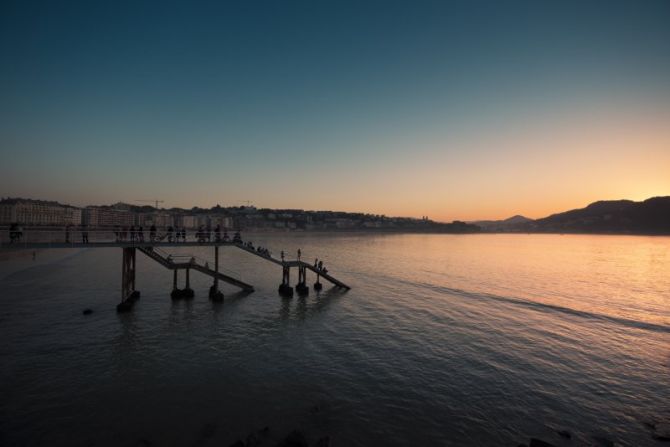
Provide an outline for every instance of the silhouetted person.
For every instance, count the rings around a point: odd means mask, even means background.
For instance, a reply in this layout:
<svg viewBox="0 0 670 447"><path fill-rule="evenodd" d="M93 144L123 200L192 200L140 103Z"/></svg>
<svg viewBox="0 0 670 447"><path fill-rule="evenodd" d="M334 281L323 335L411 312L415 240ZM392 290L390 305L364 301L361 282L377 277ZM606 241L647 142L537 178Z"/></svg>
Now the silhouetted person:
<svg viewBox="0 0 670 447"><path fill-rule="evenodd" d="M171 226L169 226L168 229L168 242L173 242L173 238L174 228Z"/></svg>
<svg viewBox="0 0 670 447"><path fill-rule="evenodd" d="M318 258L315 258L314 262L314 266L312 267L317 268L318 262Z"/></svg>
<svg viewBox="0 0 670 447"><path fill-rule="evenodd" d="M140 242L144 242L144 238L143 227L141 226L139 226L138 231L138 237Z"/></svg>
<svg viewBox="0 0 670 447"><path fill-rule="evenodd" d="M133 243L135 241L136 237L136 232L134 224L133 226L131 226L129 231L130 233L130 239Z"/></svg>
<svg viewBox="0 0 670 447"><path fill-rule="evenodd" d="M156 233L157 231L156 226L152 224L152 225L150 228L150 239L152 242L154 241L156 237Z"/></svg>
<svg viewBox="0 0 670 447"><path fill-rule="evenodd" d="M301 258L301 251L299 248L297 251L297 258L299 262Z"/></svg>
<svg viewBox="0 0 670 447"><path fill-rule="evenodd" d="M89 243L88 234L88 230L86 226L87 225L83 225L81 230L82 242L83 243Z"/></svg>
<svg viewBox="0 0 670 447"><path fill-rule="evenodd" d="M323 269L323 261L319 261L318 264L318 269L321 270Z"/></svg>
<svg viewBox="0 0 670 447"><path fill-rule="evenodd" d="M215 240L216 242L220 242L221 240L221 229L219 224L218 223L214 230L215 234Z"/></svg>
<svg viewBox="0 0 670 447"><path fill-rule="evenodd" d="M284 261L285 255L284 251L282 250L280 254L280 255L282 262Z"/></svg>
<svg viewBox="0 0 670 447"><path fill-rule="evenodd" d="M68 223L65 228L65 243L70 243L70 226Z"/></svg>

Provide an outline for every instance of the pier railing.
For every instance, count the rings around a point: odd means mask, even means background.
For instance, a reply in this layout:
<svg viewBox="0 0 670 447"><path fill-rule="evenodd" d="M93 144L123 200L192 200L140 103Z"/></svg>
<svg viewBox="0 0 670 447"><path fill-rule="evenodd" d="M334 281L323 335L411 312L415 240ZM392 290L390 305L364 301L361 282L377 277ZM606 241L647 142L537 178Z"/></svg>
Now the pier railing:
<svg viewBox="0 0 670 447"><path fill-rule="evenodd" d="M219 246L233 246L282 267L283 278L279 293L287 293L293 290L289 285L291 268L298 268L298 292L306 290L306 272L310 270L317 275L317 284L320 288L319 278L323 278L339 287L350 289L347 285L335 278L324 268L299 260L277 259L269 251L244 242L231 240L227 231L203 230L171 232L162 228L153 233L149 230L142 231L116 227L93 228L82 226L54 227L19 227L2 226L0 230L0 249L30 249L104 247L113 247L122 248L124 252L124 271L127 278L134 278L135 248L171 269L193 269L248 290L253 290L252 286L241 281L233 276L240 277L238 272L230 272L232 276L221 271L218 261ZM209 267L208 260L181 253L159 254L160 247L180 247L213 246L215 253L214 270ZM186 259L172 260L177 257Z"/></svg>
<svg viewBox="0 0 670 447"><path fill-rule="evenodd" d="M232 234L225 238L226 233L220 232L218 238L214 230L201 232L197 230L187 230L185 236L177 236L175 231L171 233L164 228L158 229L154 235L147 229L133 232L111 227L97 227L93 228L76 226L68 227L23 227L13 228L6 226L0 226L0 246L5 248L26 246L33 244L39 244L48 247L52 245L61 248L67 244L78 247L86 243L117 243L129 246L136 245L146 245L151 242L169 244L187 243L191 244L221 242L231 242Z"/></svg>

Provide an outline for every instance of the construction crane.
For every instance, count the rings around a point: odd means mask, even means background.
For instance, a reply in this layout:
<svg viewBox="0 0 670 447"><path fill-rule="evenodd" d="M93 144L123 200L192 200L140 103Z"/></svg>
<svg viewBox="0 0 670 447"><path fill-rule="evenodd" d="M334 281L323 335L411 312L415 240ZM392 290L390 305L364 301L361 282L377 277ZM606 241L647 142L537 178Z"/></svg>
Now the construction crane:
<svg viewBox="0 0 670 447"><path fill-rule="evenodd" d="M164 200L152 199L150 200L134 200L137 202L148 202L155 203L155 209L158 209L159 203L164 203Z"/></svg>

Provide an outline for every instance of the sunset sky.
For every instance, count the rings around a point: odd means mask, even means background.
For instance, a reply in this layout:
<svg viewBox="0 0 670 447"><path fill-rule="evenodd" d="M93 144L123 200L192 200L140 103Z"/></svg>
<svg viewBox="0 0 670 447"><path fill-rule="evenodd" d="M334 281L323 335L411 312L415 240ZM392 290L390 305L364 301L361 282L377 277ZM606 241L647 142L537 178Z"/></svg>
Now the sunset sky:
<svg viewBox="0 0 670 447"><path fill-rule="evenodd" d="M258 207L320 209L370 212L398 216L428 216L436 220L504 218L518 213L537 218L602 199L642 199L670 193L670 1L547 2L449 1L421 2L270 1L210 2L56 2L4 1L0 7L0 196L39 198L80 205L159 198L168 206L240 205L249 200Z"/></svg>

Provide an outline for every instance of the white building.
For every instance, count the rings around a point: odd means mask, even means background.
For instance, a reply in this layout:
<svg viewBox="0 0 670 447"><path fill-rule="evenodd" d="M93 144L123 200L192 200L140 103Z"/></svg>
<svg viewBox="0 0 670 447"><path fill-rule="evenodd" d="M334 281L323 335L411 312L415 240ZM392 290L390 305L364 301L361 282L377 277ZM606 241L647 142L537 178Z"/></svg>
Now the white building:
<svg viewBox="0 0 670 447"><path fill-rule="evenodd" d="M135 222L135 218L134 214L127 210L105 207L89 206L84 209L83 216L83 223L91 227L133 226Z"/></svg>
<svg viewBox="0 0 670 447"><path fill-rule="evenodd" d="M0 202L0 224L6 225L13 223L18 223L24 225L50 225L54 226L79 225L82 223L82 214L81 209L67 205L63 205L56 202L26 199L5 199Z"/></svg>

